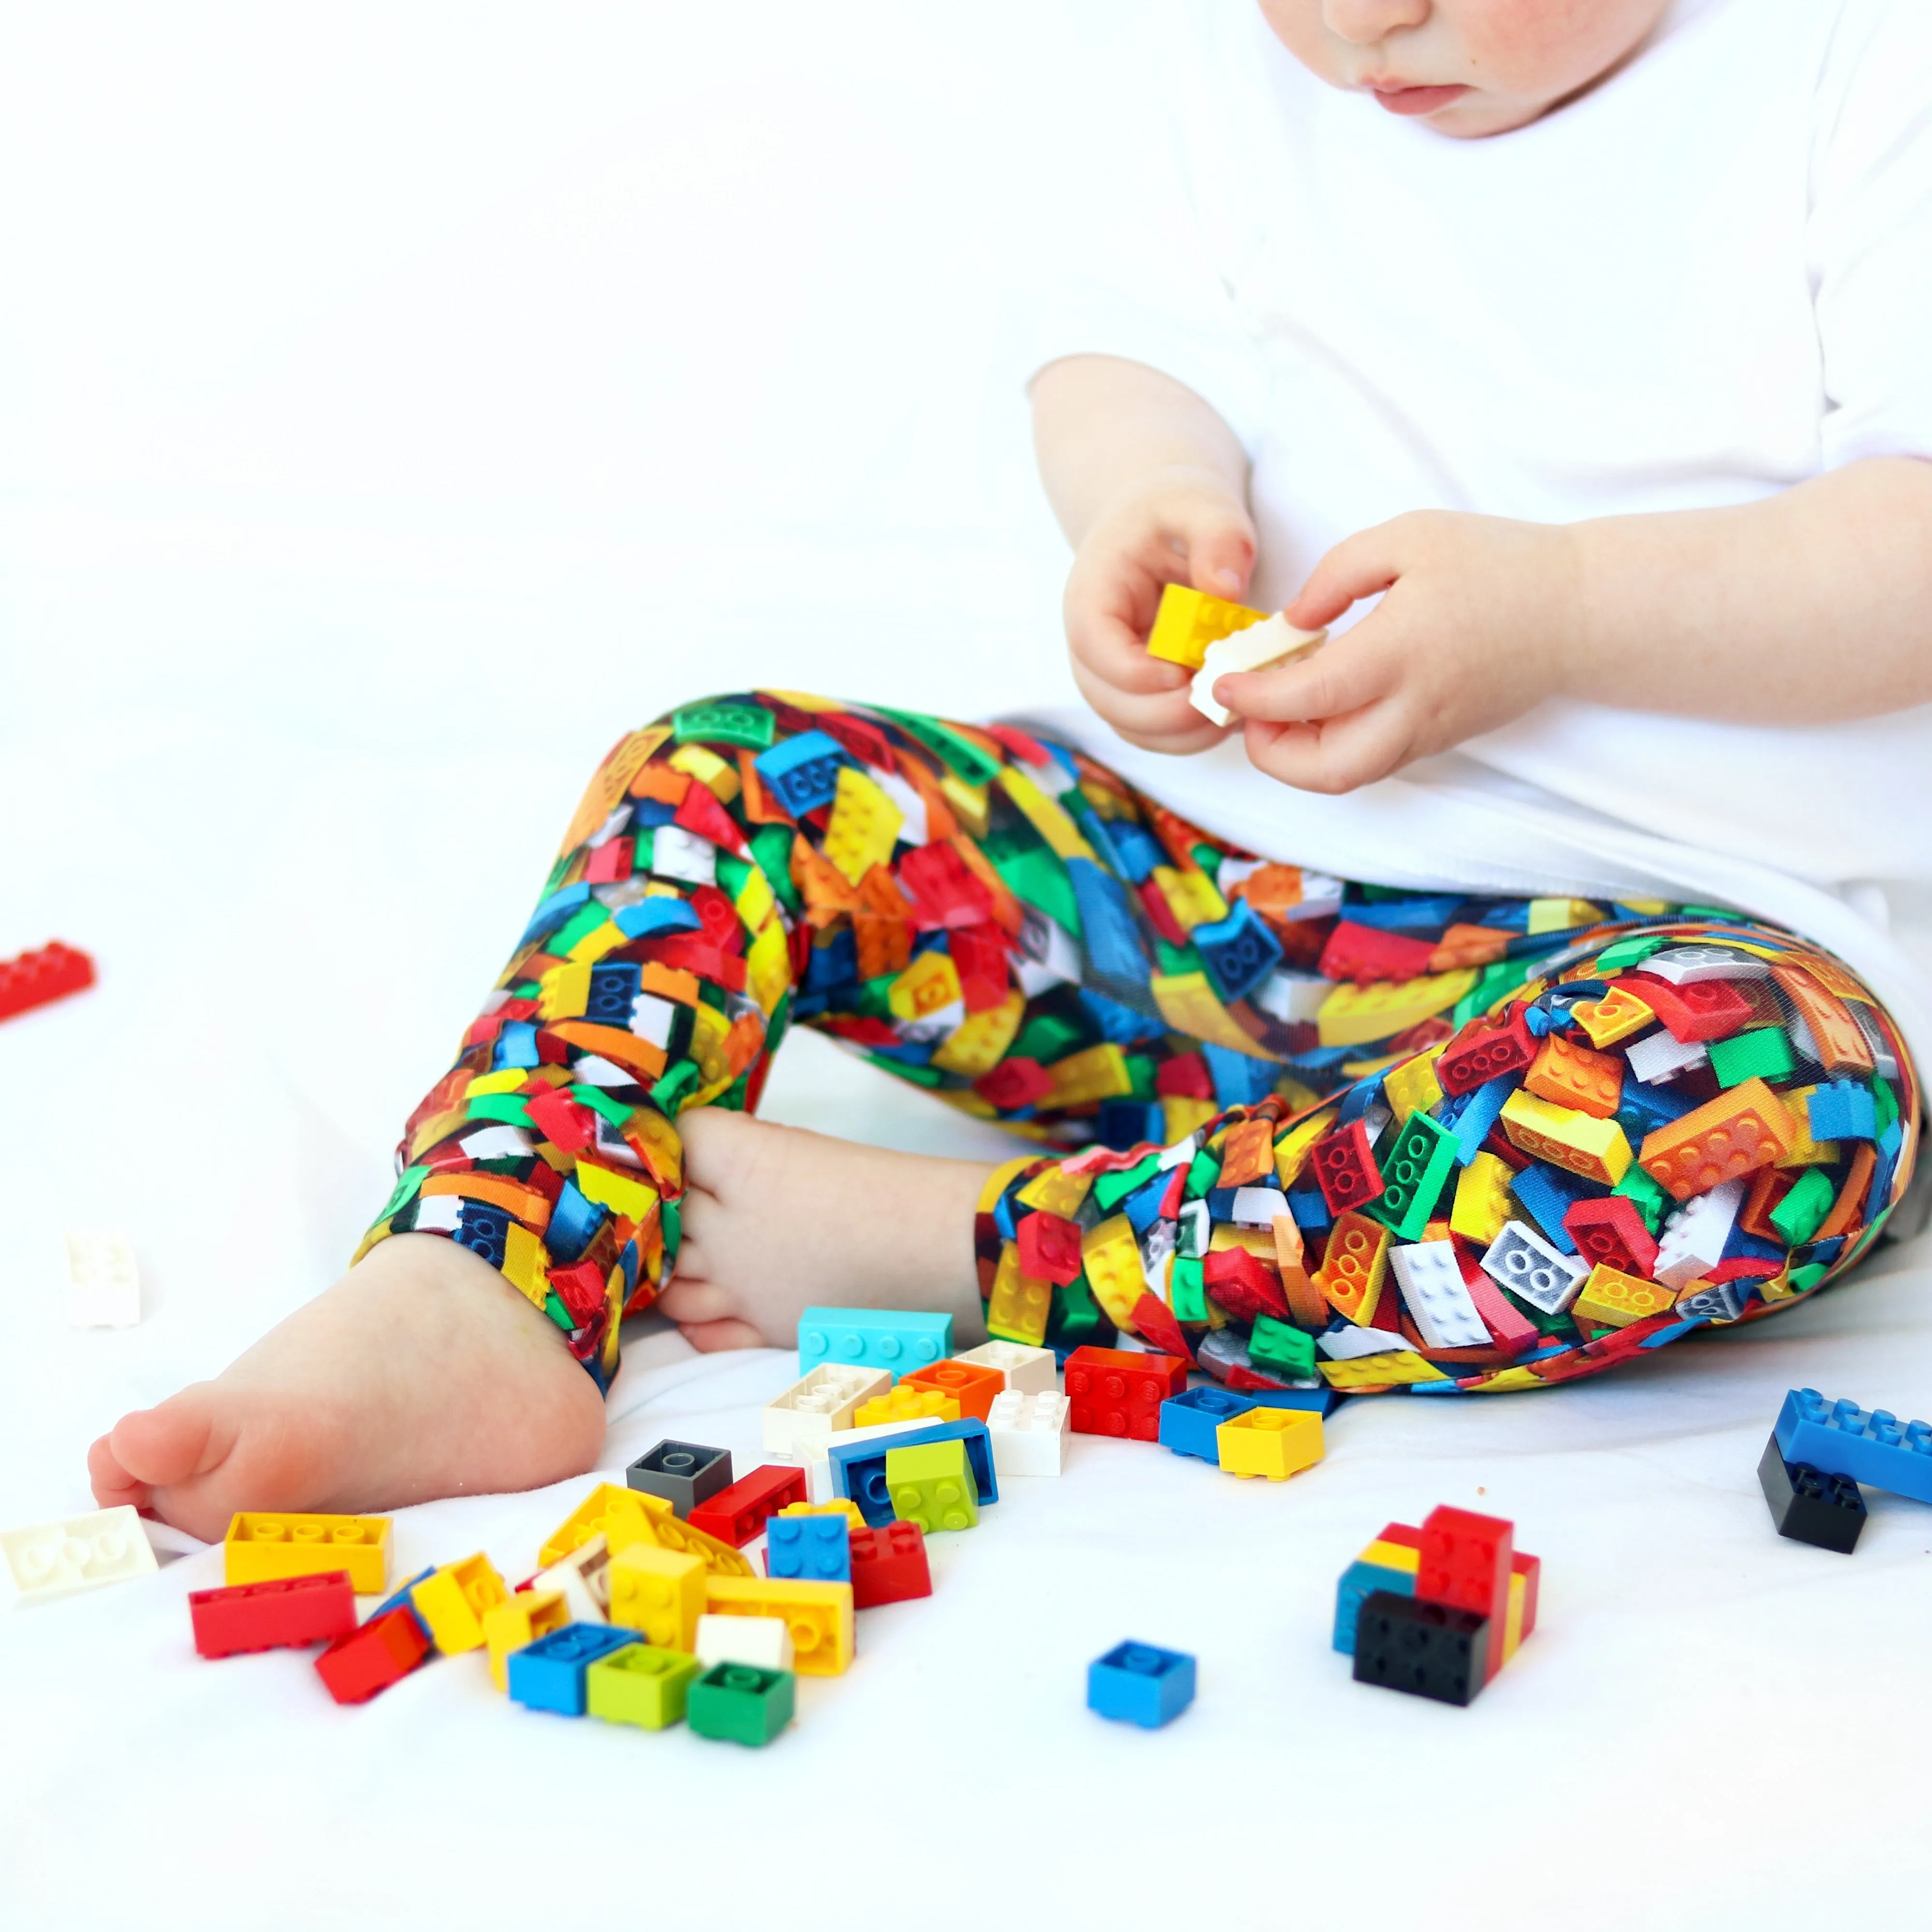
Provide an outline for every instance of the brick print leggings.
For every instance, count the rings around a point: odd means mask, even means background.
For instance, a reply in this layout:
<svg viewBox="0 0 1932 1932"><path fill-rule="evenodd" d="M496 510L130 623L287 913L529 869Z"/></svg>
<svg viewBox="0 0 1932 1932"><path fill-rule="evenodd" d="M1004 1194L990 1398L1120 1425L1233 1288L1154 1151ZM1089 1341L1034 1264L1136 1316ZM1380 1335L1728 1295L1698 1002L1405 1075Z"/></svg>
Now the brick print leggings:
<svg viewBox="0 0 1932 1932"><path fill-rule="evenodd" d="M1703 1325L1755 1320L1810 1294L1870 1246L1910 1177L1919 1117L1914 1071L1892 1020L1843 964L1791 934L1709 907L1436 896L1340 880L1231 850L1084 757L1016 730L770 691L698 701L620 742L595 774L528 923L454 1061L408 1119L394 1190L358 1252L401 1232L440 1233L476 1251L542 1309L601 1387L617 1366L620 1316L648 1306L673 1271L683 1186L677 1115L699 1105L752 1109L786 1028L800 1022L1032 1146L993 1174L980 1204L974 1240L991 1333L1064 1348L1133 1334L1234 1385L1444 1394L1528 1388L1596 1372Z"/></svg>

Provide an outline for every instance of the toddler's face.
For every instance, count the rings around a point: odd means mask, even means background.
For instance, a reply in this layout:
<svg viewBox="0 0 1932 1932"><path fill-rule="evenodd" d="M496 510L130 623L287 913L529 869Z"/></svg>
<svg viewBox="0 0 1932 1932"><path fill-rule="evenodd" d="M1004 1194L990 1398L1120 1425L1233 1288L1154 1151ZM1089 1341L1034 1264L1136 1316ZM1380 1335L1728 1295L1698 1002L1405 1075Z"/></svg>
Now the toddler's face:
<svg viewBox="0 0 1932 1932"><path fill-rule="evenodd" d="M1265 20L1288 50L1317 76L1336 87L1371 93L1388 112L1422 118L1442 133L1462 137L1488 136L1525 125L1601 76L1635 49L1665 11L1670 0L1258 0Z"/></svg>

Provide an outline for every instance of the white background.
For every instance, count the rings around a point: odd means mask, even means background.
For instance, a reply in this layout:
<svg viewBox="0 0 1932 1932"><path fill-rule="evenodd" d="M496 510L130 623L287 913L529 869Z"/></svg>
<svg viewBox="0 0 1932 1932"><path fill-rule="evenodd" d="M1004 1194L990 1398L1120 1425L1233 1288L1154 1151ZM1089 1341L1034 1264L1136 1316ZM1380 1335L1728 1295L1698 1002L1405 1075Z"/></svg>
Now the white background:
<svg viewBox="0 0 1932 1932"><path fill-rule="evenodd" d="M0 23L0 957L58 935L96 952L100 989L0 1031L0 1524L86 1508L85 1445L122 1410L209 1372L332 1274L386 1190L389 1145L496 968L592 762L620 732L680 698L761 680L970 714L1064 696L1056 604L1065 557L1031 476L1021 394L1029 291L1079 202L1083 152L1065 104L1129 12L1121 2L620 7L13 7ZM662 1925L1230 1922L1724 1926L1850 1909L1923 1911L1925 1513L1886 1500L1850 1561L1773 1538L1751 1473L1781 1390L1796 1381L1922 1414L1932 1376L1922 1274L1905 1274L1590 1388L1468 1407L1360 1403L1333 1424L1329 1462L1284 1489L1236 1484L1148 1449L1084 1444L1059 1484L1019 1484L974 1536L938 1540L938 1596L866 1618L853 1675L806 1688L800 1726L763 1756L506 1712L464 1664L441 1665L363 1712L334 1711L298 1658L196 1664L180 1597L219 1567L196 1556L148 1583L0 1618L0 1921L32 1927L593 1922L617 1912ZM1545 1624L1508 1676L1466 1714L1355 1689L1325 1644L1334 1576L1384 1522L1446 1499L1512 1514L1546 1562ZM626 1368L607 1462L675 1432L756 1456L756 1408L791 1372L774 1354L695 1364L660 1342ZM1004 1145L801 1038L773 1087L774 1112L855 1136L963 1151ZM1127 1735L1080 1710L1083 1664L1128 1634L1200 1653L1202 1701L1171 1732ZM483 1544L514 1575L581 1487L406 1512L398 1532L410 1570ZM148 1289L140 1329L76 1334L58 1306L59 1232L106 1226L134 1237Z"/></svg>

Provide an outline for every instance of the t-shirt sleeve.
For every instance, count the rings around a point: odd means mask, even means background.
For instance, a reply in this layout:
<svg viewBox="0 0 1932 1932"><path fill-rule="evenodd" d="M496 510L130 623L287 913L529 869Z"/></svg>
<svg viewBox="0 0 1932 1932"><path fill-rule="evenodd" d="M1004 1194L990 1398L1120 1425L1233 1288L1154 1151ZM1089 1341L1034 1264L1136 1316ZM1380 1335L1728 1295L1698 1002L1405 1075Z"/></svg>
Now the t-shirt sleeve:
<svg viewBox="0 0 1932 1932"><path fill-rule="evenodd" d="M1217 216L1203 192L1216 160L1203 150L1213 141L1210 9L1200 6L1148 9L1154 18L1114 49L1102 70L1093 74L1076 122L1081 154L1078 183L1063 184L1063 204L1028 344L1032 373L1061 356L1097 353L1131 359L1157 368L1202 396L1251 452L1258 439L1267 390L1265 365L1258 345L1239 317L1222 260Z"/></svg>
<svg viewBox="0 0 1932 1932"><path fill-rule="evenodd" d="M1816 100L1808 252L1826 388L1822 453L1828 470L1869 456L1903 454L1932 458L1932 4L1927 0L1846 0L1825 58Z"/></svg>

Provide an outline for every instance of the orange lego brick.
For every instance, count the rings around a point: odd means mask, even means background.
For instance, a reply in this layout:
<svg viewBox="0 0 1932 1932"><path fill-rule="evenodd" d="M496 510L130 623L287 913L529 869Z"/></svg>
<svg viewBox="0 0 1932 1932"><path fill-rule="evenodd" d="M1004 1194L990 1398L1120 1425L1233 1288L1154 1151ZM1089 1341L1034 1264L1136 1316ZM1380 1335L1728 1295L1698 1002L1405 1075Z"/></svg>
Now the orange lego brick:
<svg viewBox="0 0 1932 1932"><path fill-rule="evenodd" d="M1390 1234L1387 1227L1366 1216L1350 1210L1339 1217L1330 1232L1322 1264L1315 1282L1335 1311L1361 1326L1372 1323L1385 1277Z"/></svg>
<svg viewBox="0 0 1932 1932"><path fill-rule="evenodd" d="M1780 964L1772 968L1772 977L1804 1019L1816 1043L1820 1060L1831 1078L1870 1073L1874 1064L1870 1047L1848 1009L1834 994L1825 989L1805 968Z"/></svg>
<svg viewBox="0 0 1932 1932"><path fill-rule="evenodd" d="M1678 1199L1687 1199L1783 1160L1792 1150L1796 1130L1787 1107L1762 1078L1754 1077L1645 1137L1638 1160L1642 1169Z"/></svg>
<svg viewBox="0 0 1932 1932"><path fill-rule="evenodd" d="M1617 1112L1622 1094L1622 1064L1618 1057L1576 1045L1553 1033L1546 1036L1523 1081L1530 1092L1558 1106L1573 1108L1600 1119L1611 1119Z"/></svg>
<svg viewBox="0 0 1932 1932"><path fill-rule="evenodd" d="M1813 1238L1822 1240L1846 1234L1862 1215L1864 1201L1876 1166L1876 1151L1870 1142L1859 1142L1855 1144L1850 1168L1834 1203Z"/></svg>
<svg viewBox="0 0 1932 1932"><path fill-rule="evenodd" d="M950 1358L912 1371L901 1378L898 1388L929 1390L953 1400L958 1415L986 1420L993 1400L1005 1386L1005 1376L1000 1371Z"/></svg>
<svg viewBox="0 0 1932 1932"><path fill-rule="evenodd" d="M1613 1327L1622 1327L1664 1311L1673 1306L1674 1291L1670 1286L1646 1280L1600 1263L1594 1266L1569 1312L1574 1318Z"/></svg>
<svg viewBox="0 0 1932 1932"><path fill-rule="evenodd" d="M1223 1144L1222 1169L1216 1185L1222 1188L1238 1187L1273 1178L1275 1172L1273 1137L1275 1126L1270 1120L1262 1118L1242 1122L1228 1130Z"/></svg>

